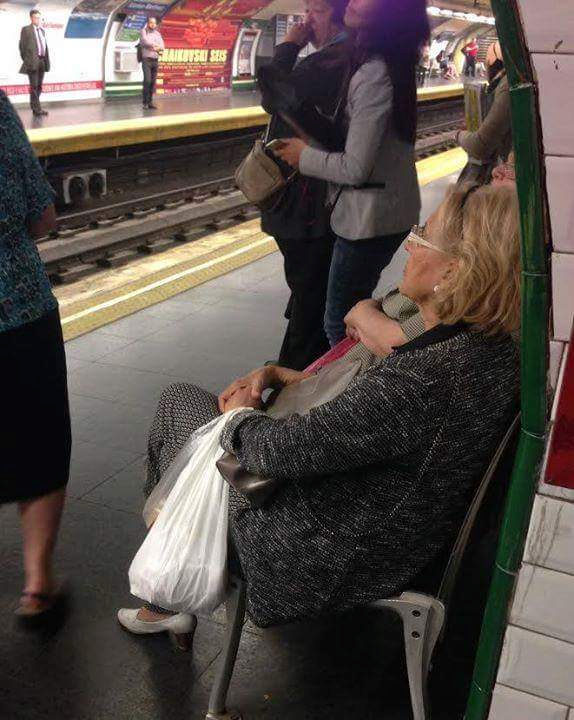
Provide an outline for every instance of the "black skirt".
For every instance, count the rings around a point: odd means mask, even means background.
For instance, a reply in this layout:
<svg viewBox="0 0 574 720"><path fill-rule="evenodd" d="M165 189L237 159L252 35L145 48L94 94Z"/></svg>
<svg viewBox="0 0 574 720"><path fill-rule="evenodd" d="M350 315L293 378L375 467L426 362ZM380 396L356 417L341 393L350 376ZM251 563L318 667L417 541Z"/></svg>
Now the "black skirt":
<svg viewBox="0 0 574 720"><path fill-rule="evenodd" d="M23 501L43 496L63 487L68 483L71 446L71 434L65 353L59 313L57 308L39 319L17 328L0 333L0 375L2 386L2 407L0 413L0 503Z"/></svg>

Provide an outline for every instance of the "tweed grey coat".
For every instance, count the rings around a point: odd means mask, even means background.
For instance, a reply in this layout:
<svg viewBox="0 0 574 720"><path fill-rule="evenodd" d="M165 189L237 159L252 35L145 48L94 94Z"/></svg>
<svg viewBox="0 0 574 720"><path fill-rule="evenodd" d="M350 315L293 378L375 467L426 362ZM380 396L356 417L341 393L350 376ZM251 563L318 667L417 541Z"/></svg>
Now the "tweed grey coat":
<svg viewBox="0 0 574 720"><path fill-rule="evenodd" d="M341 396L306 415L277 420L257 412L239 413L228 422L222 436L222 447L236 454L247 470L288 481L265 507L258 509L240 507L232 513L231 532L248 585L248 609L256 625L267 626L339 610L403 591L457 534L477 483L517 408L519 379L517 351L510 337L489 338L464 326L438 327L396 350L383 363L357 378Z"/></svg>

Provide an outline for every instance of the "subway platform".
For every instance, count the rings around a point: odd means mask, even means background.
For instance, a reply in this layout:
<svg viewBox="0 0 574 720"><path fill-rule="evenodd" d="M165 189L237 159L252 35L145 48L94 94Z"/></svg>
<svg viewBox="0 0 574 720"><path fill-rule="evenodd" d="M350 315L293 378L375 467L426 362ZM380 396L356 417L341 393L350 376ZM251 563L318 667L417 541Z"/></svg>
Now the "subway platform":
<svg viewBox="0 0 574 720"><path fill-rule="evenodd" d="M222 640L224 619L222 611L199 622L192 653L176 654L165 636L137 637L123 632L116 621L117 608L138 605L129 594L127 569L146 532L140 513L143 505L142 487L148 429L162 388L175 381L193 382L215 392L242 373L277 355L285 324L282 316L288 297L279 252L269 252L260 259L66 342L74 441L69 497L57 552L59 571L73 589L73 611L59 635L39 637L25 633L13 623L12 612L22 586L20 539L15 507L0 507L1 545L0 622L0 718L13 720L203 720ZM400 627L360 609L344 615L262 631L249 624L243 634L230 694L230 706L242 709L244 720L407 720L411 717L407 682L401 648ZM431 685L435 720L450 720L461 716L471 672L475 639L488 580L480 566L462 574L447 641L436 661ZM425 186L423 218L437 205L453 175ZM384 285L394 284L402 271L400 256L382 281Z"/></svg>

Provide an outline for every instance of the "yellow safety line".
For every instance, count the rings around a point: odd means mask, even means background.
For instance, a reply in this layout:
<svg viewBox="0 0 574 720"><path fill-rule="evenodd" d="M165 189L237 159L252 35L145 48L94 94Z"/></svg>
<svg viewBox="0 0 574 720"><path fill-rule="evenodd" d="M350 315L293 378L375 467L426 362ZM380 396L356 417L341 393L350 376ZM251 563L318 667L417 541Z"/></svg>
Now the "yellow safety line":
<svg viewBox="0 0 574 720"><path fill-rule="evenodd" d="M114 296L109 299L73 312L73 306L61 309L63 330L65 340L69 340L89 332L145 308L163 301L194 287L260 259L277 250L276 241L266 236L251 242L239 241L231 245L234 249L224 254L216 251L212 259L198 263L192 266L126 292L124 287L119 289L121 294ZM131 283L132 287L139 283Z"/></svg>
<svg viewBox="0 0 574 720"><path fill-rule="evenodd" d="M416 163L418 177L420 186L426 186L432 182L461 171L468 161L468 157L465 151L460 148L455 148L434 156L421 160Z"/></svg>
<svg viewBox="0 0 574 720"><path fill-rule="evenodd" d="M227 273L276 251L277 247L273 239L257 231L257 239L245 238L232 241L229 245L175 266L181 268L175 272L161 271L129 284L130 289L122 288L100 295L100 301L92 305L94 298L73 303L61 309L63 330L66 341L174 296L191 288ZM420 186L423 186L459 171L466 162L466 153L458 148L416 163Z"/></svg>
<svg viewBox="0 0 574 720"><path fill-rule="evenodd" d="M268 116L260 106L235 109L167 115L159 117L146 117L58 127L29 129L27 134L38 156L46 156L149 142L159 142L175 138L195 136L267 124Z"/></svg>
<svg viewBox="0 0 574 720"><path fill-rule="evenodd" d="M111 307L134 298L138 296L174 282L190 275L196 274L217 264L233 258L255 248L269 244L270 238L266 238L251 243L247 246L231 252L220 258L213 259L183 271L176 273L138 289L124 294L71 315L62 320L62 326L66 325L88 315Z"/></svg>
<svg viewBox="0 0 574 720"><path fill-rule="evenodd" d="M203 135L211 133L261 126L267 123L268 115L259 105L249 107L138 118L71 125L56 127L36 128L27 130L28 137L38 156L48 156L151 142L159 142L171 139ZM458 84L419 89L418 93L421 101L427 101L458 96L463 93L463 86Z"/></svg>

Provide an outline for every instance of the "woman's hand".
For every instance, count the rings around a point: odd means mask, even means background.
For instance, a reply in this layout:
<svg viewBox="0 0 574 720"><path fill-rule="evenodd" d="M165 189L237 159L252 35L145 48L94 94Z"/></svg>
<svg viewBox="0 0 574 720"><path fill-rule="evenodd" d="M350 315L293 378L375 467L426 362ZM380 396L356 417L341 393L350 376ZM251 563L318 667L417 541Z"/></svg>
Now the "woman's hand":
<svg viewBox="0 0 574 720"><path fill-rule="evenodd" d="M292 43L297 45L302 48L306 46L313 38L313 33L309 24L305 23L300 23L292 26L286 36L284 42Z"/></svg>
<svg viewBox="0 0 574 720"><path fill-rule="evenodd" d="M298 138L291 138L287 139L282 139L281 144L278 148L273 151L276 156L295 169L299 169L300 159L302 153L305 148L308 147L304 141Z"/></svg>
<svg viewBox="0 0 574 720"><path fill-rule="evenodd" d="M360 328L373 317L373 312L381 313L379 301L372 299L368 299L359 302L351 309L344 319L347 329L347 335L353 339L360 340Z"/></svg>
<svg viewBox="0 0 574 720"><path fill-rule="evenodd" d="M404 344L407 339L398 322L390 318L382 312L379 301L370 299L362 301L355 305L345 318L348 336L361 342L372 352L378 356L385 357L391 353L394 347Z"/></svg>
<svg viewBox="0 0 574 720"><path fill-rule="evenodd" d="M306 375L300 372L278 366L271 365L257 369L245 376L236 380L221 393L218 399L219 411L224 412L233 408L229 404L232 397L237 393L241 394L234 400L234 407L248 407L261 408L261 395L265 390L279 388L302 380ZM241 400L243 404L235 404Z"/></svg>
<svg viewBox="0 0 574 720"><path fill-rule="evenodd" d="M246 408L250 407L258 410L261 406L261 402L253 398L252 394L251 387L247 386L246 387L242 387L233 392L226 401L222 412L227 412L239 408Z"/></svg>

